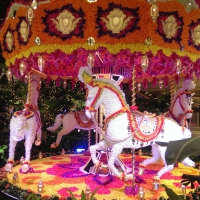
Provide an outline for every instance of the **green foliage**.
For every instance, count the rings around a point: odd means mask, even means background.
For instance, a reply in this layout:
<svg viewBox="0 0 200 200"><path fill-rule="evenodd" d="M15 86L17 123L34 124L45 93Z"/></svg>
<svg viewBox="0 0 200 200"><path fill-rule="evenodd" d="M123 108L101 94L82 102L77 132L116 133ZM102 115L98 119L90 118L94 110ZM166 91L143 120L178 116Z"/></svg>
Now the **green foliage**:
<svg viewBox="0 0 200 200"><path fill-rule="evenodd" d="M161 184L161 186L165 188L166 193L170 199L175 200L184 200L185 199L183 195L177 195L172 189L167 187L165 184Z"/></svg>
<svg viewBox="0 0 200 200"><path fill-rule="evenodd" d="M0 159L3 159L4 157L4 152L6 148L7 150L7 146L6 145L2 145L1 147L0 145Z"/></svg>
<svg viewBox="0 0 200 200"><path fill-rule="evenodd" d="M91 192L89 199L88 199L86 194L85 191L82 190L81 195L81 200L91 200L95 200L94 196L99 188L100 187L96 188L93 192ZM77 198L75 198L75 197L71 190L67 188L65 189L70 193L72 200L77 200Z"/></svg>
<svg viewBox="0 0 200 200"><path fill-rule="evenodd" d="M44 114L44 117L46 121L46 126L51 125L54 121L56 115L61 112L65 109L69 112L70 111L80 110L83 109L85 101L85 91L84 89L80 89L80 83L78 82L75 84L73 90L72 87L72 83L69 79L67 82L66 88L61 87L63 86L57 87L55 82L51 81L48 87L47 84L43 82L40 91L39 101L38 101L40 112ZM62 80L61 83L62 85Z"/></svg>

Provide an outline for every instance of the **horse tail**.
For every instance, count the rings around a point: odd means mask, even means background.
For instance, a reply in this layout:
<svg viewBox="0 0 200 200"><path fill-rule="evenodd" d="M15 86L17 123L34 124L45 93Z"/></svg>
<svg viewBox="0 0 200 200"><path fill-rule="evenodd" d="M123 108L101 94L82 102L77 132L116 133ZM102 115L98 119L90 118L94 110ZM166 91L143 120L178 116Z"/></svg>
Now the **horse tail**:
<svg viewBox="0 0 200 200"><path fill-rule="evenodd" d="M55 119L54 125L47 128L47 130L52 132L53 131L57 130L61 125L62 124L63 114L58 114Z"/></svg>

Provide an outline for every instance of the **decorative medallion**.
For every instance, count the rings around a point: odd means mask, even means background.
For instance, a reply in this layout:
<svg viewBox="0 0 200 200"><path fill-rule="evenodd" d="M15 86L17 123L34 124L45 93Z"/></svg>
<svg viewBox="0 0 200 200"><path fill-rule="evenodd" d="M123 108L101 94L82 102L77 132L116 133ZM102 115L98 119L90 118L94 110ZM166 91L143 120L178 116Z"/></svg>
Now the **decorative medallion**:
<svg viewBox="0 0 200 200"><path fill-rule="evenodd" d="M183 18L181 17L179 17L178 12L159 12L159 16L157 20L158 27L157 28L157 32L162 36L164 41L167 42L171 43L174 40L179 43L180 43L181 39L183 23Z"/></svg>
<svg viewBox="0 0 200 200"><path fill-rule="evenodd" d="M120 31L125 29L128 23L131 19L132 18L134 17L131 16L126 18L126 16L120 9L116 8L112 10L107 17L109 19L107 20L106 18L102 17L101 18L105 23L108 30L112 31L112 33L116 34L120 33Z"/></svg>
<svg viewBox="0 0 200 200"><path fill-rule="evenodd" d="M200 50L200 19L198 19L197 22L192 21L192 22L189 26L189 39L188 44L195 47L198 50Z"/></svg>
<svg viewBox="0 0 200 200"><path fill-rule="evenodd" d="M56 29L61 32L63 33L61 34L69 34L74 30L77 25L77 24L81 18L74 19L76 18L67 10L63 10L65 11L62 11L56 19L58 20L52 19L51 19L55 24L56 25Z"/></svg>
<svg viewBox="0 0 200 200"><path fill-rule="evenodd" d="M139 19L139 14L138 12L139 8L133 9L110 3L108 9L104 10L103 11L101 7L98 7L98 16L96 20L97 24L97 28L99 29L98 33L98 37L108 34L112 37L116 37L119 38L124 37L129 33L139 29L138 25Z"/></svg>
<svg viewBox="0 0 200 200"><path fill-rule="evenodd" d="M195 27L194 30L191 29L192 38L194 42L194 45L199 45L200 43L200 25L199 25Z"/></svg>
<svg viewBox="0 0 200 200"><path fill-rule="evenodd" d="M48 34L52 36L54 35L61 38L63 40L65 40L71 38L72 36L83 37L83 30L85 22L85 18L84 20L85 15L81 7L78 11L74 9L72 5L68 4L69 5L66 5L60 9L52 10L53 11L47 10L49 11L45 10L46 14L46 15L43 19L43 23L44 23L46 27L43 32L50 33Z"/></svg>
<svg viewBox="0 0 200 200"><path fill-rule="evenodd" d="M11 32L9 30L6 35L6 45L8 49L8 50L12 51L13 47L13 36Z"/></svg>
<svg viewBox="0 0 200 200"><path fill-rule="evenodd" d="M181 28L177 25L176 20L173 16L174 15L170 15L165 21L163 20L161 20L163 27L164 32L166 36L166 38L169 38L170 39L175 36L178 29L179 28Z"/></svg>
<svg viewBox="0 0 200 200"><path fill-rule="evenodd" d="M19 29L20 35L24 41L25 42L27 42L29 29L28 24L23 20L20 25L20 31Z"/></svg>
<svg viewBox="0 0 200 200"><path fill-rule="evenodd" d="M18 23L16 28L18 33L18 38L19 44L27 45L26 44L28 43L28 39L30 38L32 33L30 28L29 23L25 17L19 17L19 23Z"/></svg>
<svg viewBox="0 0 200 200"><path fill-rule="evenodd" d="M13 51L14 47L14 31L9 28L8 28L4 36L3 45L4 46L4 50L9 53L11 53Z"/></svg>

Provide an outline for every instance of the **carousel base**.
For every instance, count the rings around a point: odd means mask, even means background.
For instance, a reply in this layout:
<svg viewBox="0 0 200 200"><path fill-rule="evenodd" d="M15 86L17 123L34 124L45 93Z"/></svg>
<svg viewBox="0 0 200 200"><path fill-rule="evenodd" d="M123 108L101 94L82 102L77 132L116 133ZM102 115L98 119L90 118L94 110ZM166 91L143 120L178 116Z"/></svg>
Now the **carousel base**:
<svg viewBox="0 0 200 200"><path fill-rule="evenodd" d="M81 192L86 190L87 187L92 191L98 188L95 197L98 200L128 200L139 199L138 194L133 194L125 192L125 188L132 185L132 181L125 182L109 173L107 168L103 168L94 174L88 173L82 170L87 164L91 157L80 154L68 155L63 155L41 158L31 161L31 168L27 174L22 173L20 169L21 165L14 166L12 172L7 174L7 176L9 183L13 184L23 189L29 189L35 193L39 193L38 188L38 184L42 179L43 185L41 192L40 190L42 196L48 196L57 195L61 199L65 199L70 196L66 188L70 189L77 199L81 199ZM145 170L143 175L139 176L137 175L139 163L146 159L146 156L140 156L136 155L135 160L135 168L136 184L144 189L145 199L153 199L161 197L161 196L167 199L167 195L164 188L160 186L155 190L153 190L153 178L157 172L163 165L163 164L159 162L148 166ZM186 174L199 175L199 171L191 167L186 167L180 164L176 168L162 176L160 180L160 185L164 184L168 187L174 190L175 194L181 195L180 185L181 181L181 175ZM126 166L131 168L131 164L132 158L130 154L121 154L120 158ZM14 172L18 173L18 179L14 181ZM187 189L187 193L192 190L188 184Z"/></svg>

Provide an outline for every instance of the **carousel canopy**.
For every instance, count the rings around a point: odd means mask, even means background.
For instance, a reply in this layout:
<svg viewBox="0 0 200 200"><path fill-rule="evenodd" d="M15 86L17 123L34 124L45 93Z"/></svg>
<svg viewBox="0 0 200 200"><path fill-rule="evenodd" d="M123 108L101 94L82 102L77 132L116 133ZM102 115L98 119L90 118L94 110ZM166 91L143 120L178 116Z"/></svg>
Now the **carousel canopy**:
<svg viewBox="0 0 200 200"><path fill-rule="evenodd" d="M167 85L169 79L174 78L177 82L181 78L200 78L200 61L199 57L200 47L200 17L199 2L191 0L189 1L176 1L136 0L132 1L122 0L116 0L112 1L108 0L70 0L66 1L58 0L33 0L31 3L25 0L13 0L8 9L6 17L2 25L0 35L1 45L8 70L7 75L22 79L26 78L29 71L34 70L43 78L47 79L60 80L72 79L77 80L77 74L81 66L89 65L95 74L119 74L124 76L124 82L132 81L133 71L134 68L136 81L146 84L153 81L154 86L160 79Z"/></svg>

